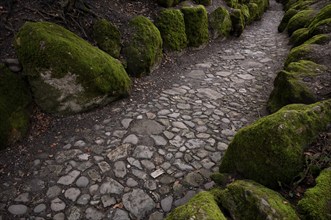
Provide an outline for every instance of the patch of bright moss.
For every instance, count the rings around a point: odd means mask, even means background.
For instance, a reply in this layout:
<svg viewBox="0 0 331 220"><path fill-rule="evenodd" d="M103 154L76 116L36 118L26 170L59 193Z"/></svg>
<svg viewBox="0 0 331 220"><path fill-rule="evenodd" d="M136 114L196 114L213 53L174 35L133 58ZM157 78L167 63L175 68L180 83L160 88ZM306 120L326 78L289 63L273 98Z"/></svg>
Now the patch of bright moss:
<svg viewBox="0 0 331 220"><path fill-rule="evenodd" d="M290 19L298 13L300 11L293 9L291 9L287 11L284 15L282 19L280 25L279 23L278 30L279 32L283 32L286 28Z"/></svg>
<svg viewBox="0 0 331 220"><path fill-rule="evenodd" d="M164 48L177 51L181 51L183 49L187 46L187 39L185 31L185 24L183 15L180 10L174 9L166 9L164 10L163 10L159 13L158 18L156 24L161 34L163 40L164 46Z"/></svg>
<svg viewBox="0 0 331 220"><path fill-rule="evenodd" d="M289 184L295 176L299 174L303 169L304 164L303 155L304 150L314 139L320 132L324 131L329 123L331 123L331 100L329 100L310 105L295 104L284 107L275 113L271 115L261 118L252 124L239 130L230 144L221 162L220 168L220 172L231 173L236 172L247 178L251 179L264 185L273 188L279 187L279 183Z"/></svg>
<svg viewBox="0 0 331 220"><path fill-rule="evenodd" d="M298 46L302 44L307 40L309 39L309 29L307 28L300 28L293 32L293 33L290 38L290 42L294 47Z"/></svg>
<svg viewBox="0 0 331 220"><path fill-rule="evenodd" d="M331 168L327 168L321 172L319 176L316 180L316 186L307 190L304 195L303 199L299 201L298 206L300 211L304 214L306 219L322 220L326 220L330 219L331 215Z"/></svg>
<svg viewBox="0 0 331 220"><path fill-rule="evenodd" d="M217 194L217 199L222 207L224 209L228 212L233 219L253 219L257 220L274 219L286 219L299 220L299 218L294 210L291 206L281 195L276 192L265 187L253 181L247 180L237 180L226 187L226 189L221 191Z"/></svg>
<svg viewBox="0 0 331 220"><path fill-rule="evenodd" d="M258 9L258 5L255 3L249 3L248 5L249 11L251 18L252 21L259 20L260 20L262 16L259 13Z"/></svg>
<svg viewBox="0 0 331 220"><path fill-rule="evenodd" d="M166 220L186 220L192 219L219 220L226 220L226 219L222 213L215 200L214 195L208 192L200 192L191 199L190 198L189 202L179 207L178 207L169 214L165 219Z"/></svg>
<svg viewBox="0 0 331 220"><path fill-rule="evenodd" d="M162 57L162 48L163 44L160 32L149 19L143 16L137 16L130 21L129 26L132 32L131 36L129 40L123 49L123 51L127 61L127 70L129 74L138 77L149 74L161 61Z"/></svg>
<svg viewBox="0 0 331 220"><path fill-rule="evenodd" d="M274 88L268 100L267 108L270 113L274 113L284 106L295 103L311 104L317 101L313 94L309 90L304 84L300 83L299 78L298 80L297 72L282 71L278 73L276 78L274 82Z"/></svg>
<svg viewBox="0 0 331 220"><path fill-rule="evenodd" d="M319 22L326 19L331 18L331 4L327 5L319 11L313 20L310 24L309 27L313 27L314 26Z"/></svg>
<svg viewBox="0 0 331 220"><path fill-rule="evenodd" d="M22 78L12 73L6 66L0 65L0 127L0 149L3 149L9 145L14 143L22 138L26 133L28 129L29 125L29 112L30 114L29 106L32 100L29 89L27 85Z"/></svg>
<svg viewBox="0 0 331 220"><path fill-rule="evenodd" d="M232 30L232 34L237 37L239 37L242 33L245 27L245 20L244 15L243 15L241 10L239 9L234 9L231 13L230 15L232 23L233 28Z"/></svg>
<svg viewBox="0 0 331 220"><path fill-rule="evenodd" d="M185 27L186 34L188 41L189 46L198 47L208 42L209 38L208 25L208 21L207 12L204 6L200 5L201 6L193 7L183 7L181 10L184 15Z"/></svg>
<svg viewBox="0 0 331 220"><path fill-rule="evenodd" d="M53 113L68 114L86 110L99 105L104 104L117 98L129 94L131 82L121 63L106 53L93 46L73 33L60 26L53 23L45 22L26 22L15 37L15 46L19 59L23 66L25 72L28 76L32 91L36 102L44 111Z"/></svg>
<svg viewBox="0 0 331 220"><path fill-rule="evenodd" d="M331 18L329 18L320 21L314 25L313 26L309 26L310 32L309 31L310 36L313 36L319 34L326 34L331 33Z"/></svg>
<svg viewBox="0 0 331 220"><path fill-rule="evenodd" d="M249 9L247 5L244 4L240 6L240 9L243 15L245 20L245 24L251 24L252 20L253 21L251 17Z"/></svg>
<svg viewBox="0 0 331 220"><path fill-rule="evenodd" d="M331 34L319 34L314 36L308 40L303 43L306 44L318 44L323 45L328 44L331 40Z"/></svg>
<svg viewBox="0 0 331 220"><path fill-rule="evenodd" d="M93 37L94 39L97 43L100 49L101 49L111 55L112 57L117 58L120 56L121 46L121 36L120 32L115 25L114 25L107 20L105 19L100 19L95 22L95 23L93 27Z"/></svg>
<svg viewBox="0 0 331 220"><path fill-rule="evenodd" d="M232 28L232 24L229 12L223 7L219 7L209 15L209 26L211 30L213 37L216 38L220 36L224 37L228 37L230 34Z"/></svg>
<svg viewBox="0 0 331 220"><path fill-rule="evenodd" d="M310 45L304 44L297 47L293 48L292 48L285 62L285 68L289 63L294 62L299 61L299 60L307 58L307 56L312 49L312 46ZM310 60L309 58L308 60Z"/></svg>
<svg viewBox="0 0 331 220"><path fill-rule="evenodd" d="M287 27L288 34L291 35L296 30L308 26L313 19L316 13L314 10L303 10L294 15L289 21Z"/></svg>

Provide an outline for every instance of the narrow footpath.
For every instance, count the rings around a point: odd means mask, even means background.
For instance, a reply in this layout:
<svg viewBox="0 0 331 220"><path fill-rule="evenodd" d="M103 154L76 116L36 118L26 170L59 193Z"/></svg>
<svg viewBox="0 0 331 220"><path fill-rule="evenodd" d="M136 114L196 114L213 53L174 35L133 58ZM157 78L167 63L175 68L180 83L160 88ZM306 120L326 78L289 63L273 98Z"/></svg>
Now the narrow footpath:
<svg viewBox="0 0 331 220"><path fill-rule="evenodd" d="M203 54L198 60L188 57L194 61L192 65L178 66L179 79L167 88L155 94L149 100L123 100L120 107L105 107L113 114L105 115L105 109L62 119L62 125L32 141L34 148L40 148L20 167L14 168L16 173L8 173L0 175L0 219L71 219L111 219L115 220L138 219L154 220L163 218L171 210L184 203L200 190L210 189L214 184L208 176L213 172L217 171L219 162L233 136L239 129L265 115L266 102L271 91L277 71L281 69L288 51L287 36L277 33L277 27L283 14L281 5L271 1L270 9L264 14L263 19L247 27L240 38L216 41L197 53ZM68 123L74 118L80 122L76 125ZM98 111L104 111L96 119L89 115L98 115ZM185 59L186 54L179 59Z"/></svg>

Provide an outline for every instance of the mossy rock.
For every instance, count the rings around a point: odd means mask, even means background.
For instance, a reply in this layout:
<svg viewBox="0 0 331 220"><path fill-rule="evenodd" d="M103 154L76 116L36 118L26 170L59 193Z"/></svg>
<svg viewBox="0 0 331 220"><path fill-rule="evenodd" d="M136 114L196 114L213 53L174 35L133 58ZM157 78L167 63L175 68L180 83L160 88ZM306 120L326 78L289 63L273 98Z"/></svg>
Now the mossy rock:
<svg viewBox="0 0 331 220"><path fill-rule="evenodd" d="M212 1L213 0L194 0L195 3L200 4L206 6L207 6L211 5Z"/></svg>
<svg viewBox="0 0 331 220"><path fill-rule="evenodd" d="M250 3L253 3L257 4L258 8L258 14L261 19L262 16L269 6L269 0L250 0Z"/></svg>
<svg viewBox="0 0 331 220"><path fill-rule="evenodd" d="M301 28L307 27L313 19L316 14L317 13L313 10L303 10L294 15L289 21L287 27L288 34L291 36L294 31Z"/></svg>
<svg viewBox="0 0 331 220"><path fill-rule="evenodd" d="M252 124L239 130L230 144L221 162L219 171L222 173L238 173L244 177L251 179L270 188L278 188L280 184L288 184L303 170L304 164L304 150L316 137L320 132L325 131L327 126L331 123L331 100L329 100L310 105L295 104L284 107L275 113L271 115L261 118Z"/></svg>
<svg viewBox="0 0 331 220"><path fill-rule="evenodd" d="M189 202L179 207L178 207L169 214L165 219L166 220L189 220L193 219L210 220L226 220L226 219L217 204L215 200L215 198L213 194L209 192L200 192L191 199L190 198Z"/></svg>
<svg viewBox="0 0 331 220"><path fill-rule="evenodd" d="M229 7L233 8L237 8L239 3L238 0L224 0Z"/></svg>
<svg viewBox="0 0 331 220"><path fill-rule="evenodd" d="M30 108L29 107L32 100L29 89L27 85L23 79L19 76L12 73L8 68L3 65L0 65L0 128L0 151L9 145L13 144L22 138L26 133L28 129L29 125Z"/></svg>
<svg viewBox="0 0 331 220"><path fill-rule="evenodd" d="M160 6L168 8L168 7L172 7L173 6L175 1L173 0L157 0L157 2Z"/></svg>
<svg viewBox="0 0 331 220"><path fill-rule="evenodd" d="M208 24L208 19L207 12L204 6L200 5L201 6L193 7L183 7L181 10L184 15L185 27L186 34L188 41L188 45L194 47L198 47L202 45L207 43L209 39Z"/></svg>
<svg viewBox="0 0 331 220"><path fill-rule="evenodd" d="M251 18L252 21L259 20L262 18L262 17L259 12L258 7L259 6L255 3L249 3L248 5L249 11Z"/></svg>
<svg viewBox="0 0 331 220"><path fill-rule="evenodd" d="M252 219L256 220L275 219L284 219L299 220L299 218L294 210L291 206L281 195L276 192L261 185L253 181L247 180L237 180L226 187L226 189L218 193L217 199L221 207L227 211L233 219Z"/></svg>
<svg viewBox="0 0 331 220"><path fill-rule="evenodd" d="M160 12L157 19L156 25L158 28L161 34L163 40L164 48L170 50L176 51L180 51L185 48L186 48L187 44L187 39L185 31L185 24L183 15L180 10L174 9L165 9Z"/></svg>
<svg viewBox="0 0 331 220"><path fill-rule="evenodd" d="M330 44L323 45L315 44L311 44L305 43L301 45L292 49L291 50L285 62L285 68L289 63L294 62L301 60L309 60L317 63L323 65L330 66L331 46Z"/></svg>
<svg viewBox="0 0 331 220"><path fill-rule="evenodd" d="M309 37L309 29L307 28L300 28L293 32L293 33L290 38L290 44L291 44L295 47L300 45L302 44L309 39L310 35Z"/></svg>
<svg viewBox="0 0 331 220"><path fill-rule="evenodd" d="M324 6L318 13L317 13L312 22L311 22L309 27L313 27L318 23L323 20L330 18L331 18L331 4Z"/></svg>
<svg viewBox="0 0 331 220"><path fill-rule="evenodd" d="M233 26L232 33L235 37L239 37L242 33L245 27L245 19L243 14L241 10L239 9L234 9L231 13L230 15L232 23L232 28Z"/></svg>
<svg viewBox="0 0 331 220"><path fill-rule="evenodd" d="M310 26L309 28L310 30L309 35L312 36L319 34L326 34L331 33L331 18L326 19L322 20L313 26Z"/></svg>
<svg viewBox="0 0 331 220"><path fill-rule="evenodd" d="M320 0L301 0L297 1L291 4L287 4L285 7L285 11L289 10L290 9L295 9L300 11L303 10L308 9L310 5L311 5L319 1Z"/></svg>
<svg viewBox="0 0 331 220"><path fill-rule="evenodd" d="M298 13L300 11L293 9L291 9L287 11L284 15L278 27L278 31L281 32L283 32L286 28L290 19Z"/></svg>
<svg viewBox="0 0 331 220"><path fill-rule="evenodd" d="M240 9L243 15L245 20L245 24L251 24L253 20L252 20L249 9L247 5L244 4L240 6Z"/></svg>
<svg viewBox="0 0 331 220"><path fill-rule="evenodd" d="M316 180L316 186L307 190L304 195L303 199L299 201L298 206L300 212L304 215L305 219L318 220L329 220L331 217L331 168L326 168L328 169L323 170L320 174Z"/></svg>
<svg viewBox="0 0 331 220"><path fill-rule="evenodd" d="M310 104L319 101L327 99L327 94L331 92L331 88L329 84L331 81L331 77L326 66L320 65L308 60L301 60L297 62L293 62L289 64L285 71L279 72L274 82L274 88L269 98L268 103L268 109L271 113L275 112L284 106L289 104L298 103Z"/></svg>
<svg viewBox="0 0 331 220"><path fill-rule="evenodd" d="M120 62L101 50L93 46L73 33L60 26L53 23L45 22L26 22L15 37L15 46L17 54L27 76L36 102L44 111L52 113L63 114L70 114L85 111L99 105L105 104L118 98L129 94L131 82L122 65Z"/></svg>
<svg viewBox="0 0 331 220"><path fill-rule="evenodd" d="M120 32L117 27L107 20L105 19L98 19L93 26L93 37L94 39L97 43L98 47L110 55L115 58L119 58L121 49L121 36Z"/></svg>
<svg viewBox="0 0 331 220"><path fill-rule="evenodd" d="M143 16L135 16L129 23L130 36L125 45L123 51L125 57L127 61L127 70L130 75L139 77L145 75L147 75L155 69L160 63L162 59L162 50L163 44L160 32L152 22L147 18Z"/></svg>
<svg viewBox="0 0 331 220"><path fill-rule="evenodd" d="M324 45L328 44L331 40L331 34L318 34L320 35L316 35L304 42L304 44L317 44Z"/></svg>
<svg viewBox="0 0 331 220"><path fill-rule="evenodd" d="M232 28L232 24L229 12L223 7L219 7L209 15L209 25L211 32L212 37L215 39L219 37L228 37L230 34Z"/></svg>

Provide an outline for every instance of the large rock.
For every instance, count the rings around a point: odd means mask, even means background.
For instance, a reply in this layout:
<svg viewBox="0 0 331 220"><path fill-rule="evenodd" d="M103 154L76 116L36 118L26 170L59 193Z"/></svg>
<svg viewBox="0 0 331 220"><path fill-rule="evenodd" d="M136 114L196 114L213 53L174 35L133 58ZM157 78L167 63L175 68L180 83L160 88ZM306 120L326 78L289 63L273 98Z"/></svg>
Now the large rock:
<svg viewBox="0 0 331 220"><path fill-rule="evenodd" d="M285 105L296 103L310 104L319 101L327 99L331 93L331 73L330 75L331 70L326 67L327 66L317 64L311 61L305 60L301 60L297 62L293 62L289 64L285 71L279 72L274 82L274 88L269 98L268 103L268 108L269 112L275 112Z"/></svg>
<svg viewBox="0 0 331 220"><path fill-rule="evenodd" d="M245 19L243 14L241 10L239 9L234 9L231 13L230 18L231 16L232 26L232 33L235 37L239 37L242 33L245 27Z"/></svg>
<svg viewBox="0 0 331 220"><path fill-rule="evenodd" d="M293 32L298 29L308 26L313 19L316 14L316 11L312 10L303 10L294 15L289 21L287 25L287 30L289 35L292 35Z"/></svg>
<svg viewBox="0 0 331 220"><path fill-rule="evenodd" d="M300 211L305 215L306 219L326 220L331 218L331 168L323 170L319 176L316 180L317 184L312 188L307 190L304 195L303 199L299 201L298 206Z"/></svg>
<svg viewBox="0 0 331 220"><path fill-rule="evenodd" d="M100 49L101 49L106 52L110 55L115 58L119 58L121 49L121 36L120 32L116 26L107 20L105 19L98 19L93 26L93 37L97 43Z"/></svg>
<svg viewBox="0 0 331 220"><path fill-rule="evenodd" d="M219 7L209 15L209 25L211 32L212 37L215 39L219 37L228 37L230 34L232 28L232 24L229 12L223 7Z"/></svg>
<svg viewBox="0 0 331 220"><path fill-rule="evenodd" d="M218 206L218 205L215 199L214 195L209 192L201 192L196 195L187 203L177 208L170 213L166 218L166 220L186 220L195 219L218 220L226 220L226 219Z"/></svg>
<svg viewBox="0 0 331 220"><path fill-rule="evenodd" d="M253 181L245 180L237 180L229 185L223 190L217 193L218 200L221 207L227 211L233 219L253 219L257 220L274 219L283 219L300 220L295 211L287 201L279 194L274 191L267 188Z"/></svg>
<svg viewBox="0 0 331 220"><path fill-rule="evenodd" d="M186 47L187 45L187 39L185 31L185 24L183 15L180 10L174 9L166 9L164 10L163 10L159 13L158 18L156 24L161 34L163 40L164 46L164 48L171 50L180 51Z"/></svg>
<svg viewBox="0 0 331 220"><path fill-rule="evenodd" d="M304 157L303 153L306 146L310 144L320 132L324 131L331 122L331 100L325 101L310 105L289 105L281 109L277 112L273 114L260 119L254 123L240 130L235 136L233 140L230 144L221 162L220 169L220 173L231 173L236 172L247 178L254 180L266 186L273 188L277 188L281 182L287 184L303 170L304 162Z"/></svg>
<svg viewBox="0 0 331 220"><path fill-rule="evenodd" d="M129 23L129 36L125 43L123 50L124 55L127 61L127 70L130 75L137 76L141 76L146 75L153 71L160 63L162 58L162 46L163 44L160 32L151 21L147 18L143 16L137 16L132 19Z"/></svg>
<svg viewBox="0 0 331 220"><path fill-rule="evenodd" d="M0 149L3 149L7 146L14 143L23 137L27 131L29 126L29 105L31 102L31 98L30 93L28 87L22 78L12 73L6 66L0 65Z"/></svg>
<svg viewBox="0 0 331 220"><path fill-rule="evenodd" d="M201 6L191 7L183 7L181 10L184 15L185 27L186 34L188 41L189 46L196 47L198 47L207 43L209 39L208 26L208 19L207 12L203 5L199 5Z"/></svg>
<svg viewBox="0 0 331 220"><path fill-rule="evenodd" d="M107 103L128 94L130 89L130 80L125 71L121 63L104 52L98 49L71 32L60 26L49 22L26 22L15 37L15 46L19 59L23 66L25 72L28 76L32 91L36 102L44 111L53 113L66 114L74 113L84 111L96 106Z"/></svg>

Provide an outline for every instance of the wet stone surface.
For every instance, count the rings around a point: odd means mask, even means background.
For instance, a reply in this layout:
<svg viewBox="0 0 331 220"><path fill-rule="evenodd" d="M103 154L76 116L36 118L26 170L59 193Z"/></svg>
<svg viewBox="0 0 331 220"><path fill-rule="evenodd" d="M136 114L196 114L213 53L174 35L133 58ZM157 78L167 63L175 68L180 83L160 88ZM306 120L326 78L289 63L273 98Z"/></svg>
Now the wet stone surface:
<svg viewBox="0 0 331 220"><path fill-rule="evenodd" d="M117 116L112 118L105 114L101 115L92 126L81 126L72 133L58 135L61 131L41 138L40 143L50 140L57 143L56 152L36 154L30 162L26 164L30 171L30 175L17 178L7 178L0 184L0 219L11 219L29 217L33 219L153 219L162 219L171 210L187 201L200 190L208 189L214 185L209 176L212 172L217 171L219 162L236 132L242 127L252 122L265 114L266 101L271 90L276 72L280 70L288 50L286 36L276 32L282 15L281 7L273 2L261 21L248 26L241 37L212 43L212 47L218 49L205 48L208 55L181 69L180 80L161 92L154 94L153 98L144 102L137 100L128 101L123 108L112 108L111 112L116 112Z"/></svg>

